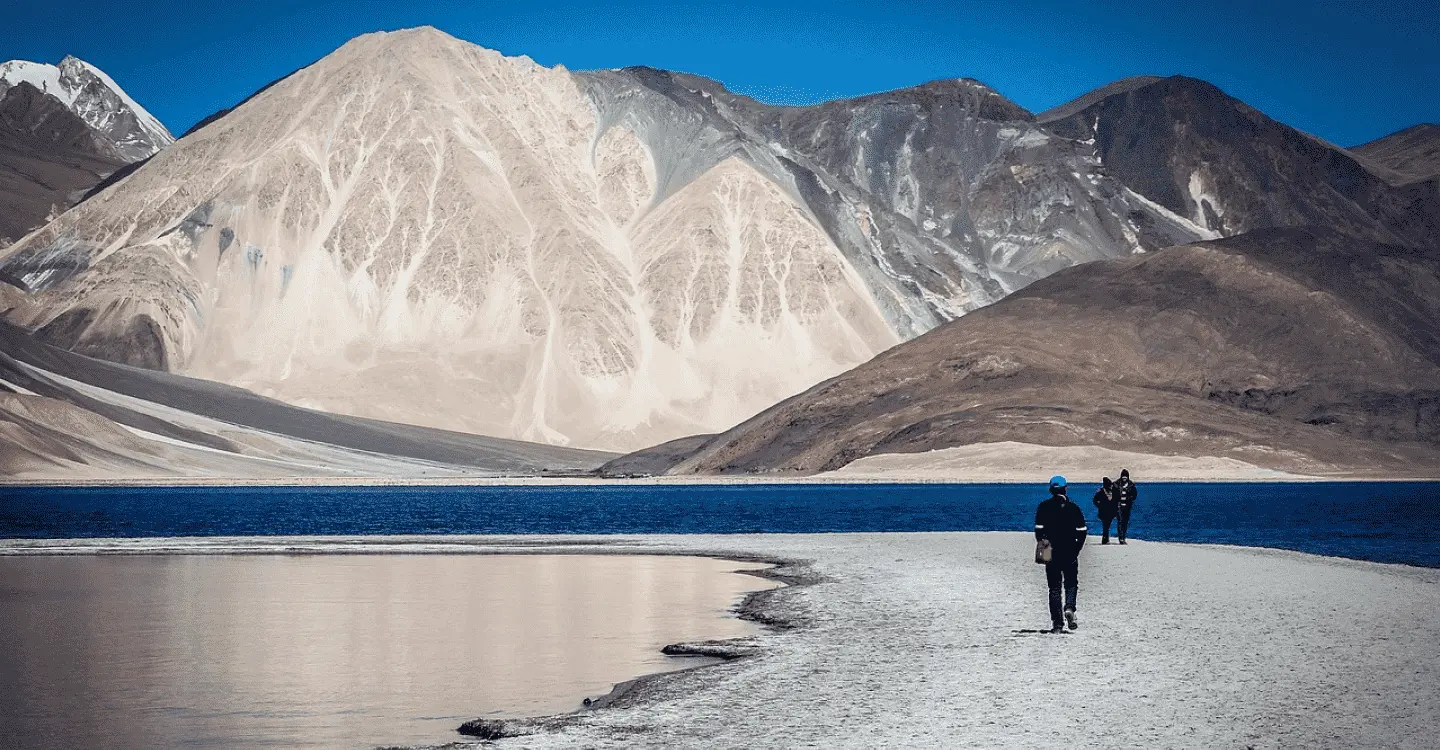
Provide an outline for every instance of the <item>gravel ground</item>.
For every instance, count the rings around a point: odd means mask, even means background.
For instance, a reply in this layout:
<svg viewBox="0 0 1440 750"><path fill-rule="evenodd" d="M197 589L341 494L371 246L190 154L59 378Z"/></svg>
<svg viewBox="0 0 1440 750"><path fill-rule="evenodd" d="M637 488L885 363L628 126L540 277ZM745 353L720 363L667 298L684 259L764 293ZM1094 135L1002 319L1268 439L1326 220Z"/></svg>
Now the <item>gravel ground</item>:
<svg viewBox="0 0 1440 750"><path fill-rule="evenodd" d="M779 573L821 581L764 594L750 608L786 627L737 645L753 657L630 684L604 706L572 715L503 724L502 733L526 733L482 745L501 747L1206 747L1210 748L1433 747L1440 711L1440 571L1374 564L1277 551L1154 543L1087 547L1081 559L1080 630L1066 635L1017 633L1048 626L1043 571L1030 562L1030 536L1011 533L934 533L924 534L800 535L646 538L641 546L777 557L806 562L782 567Z"/></svg>

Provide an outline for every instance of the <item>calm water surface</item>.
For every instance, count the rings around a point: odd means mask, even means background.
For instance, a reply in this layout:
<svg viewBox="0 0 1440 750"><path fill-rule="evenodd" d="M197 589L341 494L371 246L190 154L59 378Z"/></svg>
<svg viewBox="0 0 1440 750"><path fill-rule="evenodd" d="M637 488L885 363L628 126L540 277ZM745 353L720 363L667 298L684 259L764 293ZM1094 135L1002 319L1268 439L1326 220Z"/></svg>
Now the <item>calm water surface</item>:
<svg viewBox="0 0 1440 750"><path fill-rule="evenodd" d="M706 558L559 555L158 555L152 556L0 557L0 747L214 748L281 747L339 748L454 741L458 724L480 715L535 715L573 710L583 696L603 694L618 682L638 675L695 665L694 661L664 657L656 650L665 643L742 636L754 627L726 613L745 592L770 587L771 582L730 572L748 565Z"/></svg>
<svg viewBox="0 0 1440 750"><path fill-rule="evenodd" d="M1042 487L1027 485L839 485L649 486L606 485L530 487L345 487L67 488L0 488L0 537L61 538L207 535L633 533L688 533L1031 530L1035 506L1047 495ZM1241 483L1185 484L1144 483L1141 475L1140 494L1130 532L1137 539L1275 547L1368 560L1440 567L1440 547L1432 533L1440 524L1440 483ZM1094 486L1072 479L1072 495L1092 519Z"/></svg>

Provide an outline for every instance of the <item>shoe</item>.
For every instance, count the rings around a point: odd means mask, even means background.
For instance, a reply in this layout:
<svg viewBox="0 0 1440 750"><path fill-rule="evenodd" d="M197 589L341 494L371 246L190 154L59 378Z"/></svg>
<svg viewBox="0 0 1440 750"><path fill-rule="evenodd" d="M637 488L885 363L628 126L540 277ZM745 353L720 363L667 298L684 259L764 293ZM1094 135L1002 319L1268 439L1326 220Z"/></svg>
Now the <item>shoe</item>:
<svg viewBox="0 0 1440 750"><path fill-rule="evenodd" d="M1111 543L1109 539L1107 537L1106 539L1102 539L1101 544L1104 545L1108 545Z"/></svg>
<svg viewBox="0 0 1440 750"><path fill-rule="evenodd" d="M1127 544L1126 540L1122 539L1117 542L1121 545L1125 545Z"/></svg>
<svg viewBox="0 0 1440 750"><path fill-rule="evenodd" d="M1078 623L1074 609L1070 610L1065 610L1064 615L1067 623L1070 630L1074 630L1078 629Z"/></svg>
<svg viewBox="0 0 1440 750"><path fill-rule="evenodd" d="M1055 624L1049 632L1053 634L1062 634L1066 632L1064 626L1060 624Z"/></svg>

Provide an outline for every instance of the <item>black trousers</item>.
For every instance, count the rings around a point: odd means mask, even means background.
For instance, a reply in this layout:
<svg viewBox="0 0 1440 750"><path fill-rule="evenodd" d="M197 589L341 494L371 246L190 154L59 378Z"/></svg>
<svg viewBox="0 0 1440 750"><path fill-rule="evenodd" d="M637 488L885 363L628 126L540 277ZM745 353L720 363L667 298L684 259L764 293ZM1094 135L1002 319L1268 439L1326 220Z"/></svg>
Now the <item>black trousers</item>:
<svg viewBox="0 0 1440 750"><path fill-rule="evenodd" d="M1108 542L1110 537L1110 529L1111 525L1114 520L1114 517L1102 517L1100 519L1103 523L1103 533L1102 542Z"/></svg>
<svg viewBox="0 0 1440 750"><path fill-rule="evenodd" d="M1056 558L1046 565L1046 574L1049 591L1049 607L1053 625L1060 626L1064 625L1061 603L1061 590L1063 581L1064 595L1064 609L1075 610L1078 590L1078 556L1067 556Z"/></svg>
<svg viewBox="0 0 1440 750"><path fill-rule="evenodd" d="M1132 508L1128 506L1123 506L1119 508L1117 535L1120 541L1126 540L1129 522Z"/></svg>

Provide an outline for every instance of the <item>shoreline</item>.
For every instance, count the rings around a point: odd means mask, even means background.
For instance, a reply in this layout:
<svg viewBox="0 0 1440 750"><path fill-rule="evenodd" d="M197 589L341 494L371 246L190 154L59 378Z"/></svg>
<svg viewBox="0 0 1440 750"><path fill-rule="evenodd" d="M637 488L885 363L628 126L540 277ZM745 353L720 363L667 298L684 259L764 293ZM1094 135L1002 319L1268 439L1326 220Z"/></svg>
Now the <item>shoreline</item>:
<svg viewBox="0 0 1440 750"><path fill-rule="evenodd" d="M610 691L596 698L586 698L580 707L568 712L548 715L496 719L478 718L466 722L455 730L463 736L489 740L524 737L568 727L592 712L641 704L650 699L654 688L670 677L764 657L764 648L741 638L667 644L658 650L667 656L704 658L716 660L680 669L649 673L615 684ZM806 627L808 623L803 618L786 616L775 611L774 600L784 591L812 586L825 580L805 562L761 555L697 552L693 555L732 562L768 564L768 568L735 570L735 573L779 582L781 586L748 592L730 613L738 619L754 623L761 628L760 637ZM624 554L676 554L661 552L637 552Z"/></svg>
<svg viewBox="0 0 1440 750"><path fill-rule="evenodd" d="M288 478L279 479L210 478L99 479L31 480L0 478L0 488L35 489L129 489L234 487L239 488L371 488L568 487L729 486L886 486L921 485L966 486L1044 484L1044 479L1007 477L950 479L926 477L736 476L682 476L613 478L516 476L512 477L463 477L394 479L388 478ZM1350 475L1326 476L1171 478L1142 475L1145 484L1297 484L1440 483L1440 477L1426 476L1411 477ZM1099 484L1098 480L1078 479L1071 482L1078 485Z"/></svg>
<svg viewBox="0 0 1440 750"><path fill-rule="evenodd" d="M878 731L872 725L841 727L854 717L842 707L827 718L792 713L834 706L837 696L892 702L891 711L939 711L974 735L967 743L1000 746L1029 724L1030 708L1008 718L1016 727L981 720L990 703L1063 702L1063 697L1035 697L1024 665L1057 648L1093 660L1096 650L1079 644L1097 635L1129 644L1143 660L1133 669L1122 667L1110 689L1126 693L1134 680L1171 684L1177 663L1186 666L1188 698L1148 692L1140 698L1176 715L1178 724L1154 727L1159 744L1228 744L1237 730L1215 714L1215 743L1196 738L1195 702L1213 699L1213 686L1231 678L1241 688L1267 693L1269 683L1320 678L1318 702L1349 685L1287 670L1284 659L1328 641L1327 628L1361 635L1361 643L1346 643L1342 657L1323 651L1318 675L1339 666L1349 679L1383 683L1356 698L1363 703L1405 693L1417 712L1440 690L1395 685L1430 675L1393 669L1385 654L1420 663L1440 675L1440 659L1427 661L1440 626L1413 616L1440 600L1440 569L1350 559L1262 547L1152 542L1090 550L1082 558L1083 630L1056 638L1022 635L1043 617L1043 579L1020 553L1029 553L1029 534L1010 532L921 532L794 535L708 535L389 537L183 537L124 539L0 540L0 554L569 554L700 556L768 567L735 572L781 582L779 587L749 592L728 614L761 625L761 633L730 640L663 645L661 654L706 657L702 664L637 676L569 712L542 716L475 719L455 743L516 741L523 747L603 747L774 744L824 737L854 740L854 732ZM1151 626L1144 611L1159 605L1146 590L1157 585L1159 591L1185 590L1202 612L1214 605L1260 617L1253 625L1220 614L1211 628ZM1256 747L1305 745L1320 736L1288 709L1241 740ZM1290 606L1330 607L1305 589L1344 592L1340 612L1303 629L1284 625L1303 613L1259 611L1298 596ZM1379 719L1335 730L1342 744L1395 744L1375 732L1425 730L1408 712L1399 730L1367 729ZM923 741L902 722L875 743L945 746L945 742ZM1239 698L1217 704L1216 711L1254 713L1270 703ZM1039 744L1046 747L1093 744L1095 735ZM949 687L940 700L925 691L934 679ZM996 683L1008 698L985 699L986 683ZM1209 664L1213 658L1230 658L1232 675ZM954 700L950 690L971 691L973 701ZM1276 664L1254 662L1277 647ZM1359 663L1374 654L1381 658L1372 670ZM937 607L948 613L935 620L922 612ZM1083 671L1116 668L1102 660ZM1285 731L1268 741L1277 720ZM1126 598L1105 594L1110 589L1127 591ZM1227 657L1235 648L1255 655Z"/></svg>
<svg viewBox="0 0 1440 750"><path fill-rule="evenodd" d="M772 712L773 706L768 702L781 696L808 706L809 690L789 685L774 685L778 674L793 674L794 664L769 663L790 660L793 649L781 649L776 636L806 634L832 624L798 614L785 603L805 594L814 583L828 582L813 561L791 560L816 578L807 584L771 590L763 597L755 597L755 606L768 616L776 616L792 625L790 630L766 633L759 646L734 656L728 661L699 666L694 669L648 675L617 685L610 694L577 711L559 715L503 720L478 720L470 724L477 738L509 748L512 737L521 747L568 747L577 744L593 747L670 746L698 740L700 744L740 747L752 742L760 744L829 738L844 746L858 735L829 724L818 730L812 725L809 733L803 728L768 724L748 714L716 713L715 702L730 706L737 703L750 706L756 713ZM1411 582L1426 586L1431 599L1440 582L1437 569L1337 558L1295 551L1223 545L1148 543L1141 541L1138 549L1155 548L1166 554L1197 555L1207 558L1222 558L1239 567L1259 566L1295 568L1325 575L1337 574ZM1392 731L1425 733L1416 720L1398 730L1351 727L1342 733L1331 733L1332 718L1323 723L1327 726L1316 730L1302 712L1285 711L1278 723L1285 724L1284 717L1293 716L1299 733L1311 732L1311 740L1325 739L1322 745L1339 741L1340 745L1395 744L1387 737ZM906 717L893 726L886 738L866 746L902 745L946 747L953 742L953 734L919 734ZM913 681L926 682L923 673L891 674L892 682L870 686L873 692L863 695L864 679L854 680L844 693L855 693L850 698L857 702L879 690L881 695L891 691L913 692ZM1071 643L1092 631L1087 630L1052 639L1047 635L1034 642L1022 633L1033 632L1017 628L1007 636L1012 643L1037 644L1031 648L1021 648L1022 656L1034 651L1051 651L1050 646ZM986 729L1001 731L989 739L965 737L964 743L982 746L1010 746L1025 730L986 723ZM1314 746L1306 742L1265 742L1276 729L1263 724L1246 735L1244 746ZM1159 745L1185 745L1194 740L1199 726L1184 726L1182 718L1179 726L1170 726L1172 741L1161 741ZM1015 537L1028 540L1027 534L983 533L934 534L930 536L961 539L980 538L993 542ZM751 698L730 682L749 676L751 684L769 685L770 694ZM960 644L922 644L922 651L959 656L969 653ZM1093 735L1089 743L1056 737L1032 744L1041 747L1096 746ZM761 724L784 734L756 733L722 719L735 719L737 724ZM1365 737L1365 733L1388 735L1384 741L1347 741L1340 738L1351 734ZM1414 697L1415 710L1423 712L1422 704L1436 694L1433 690L1415 696L1401 690L1403 695ZM704 730L692 726L695 706L706 706ZM1240 730L1220 723L1208 730L1211 734L1226 735ZM853 535L857 538L900 537L908 539L925 535ZM1167 664L1173 661L1176 652L1160 648L1160 654ZM853 616L860 603L847 600L843 603ZM1266 665L1243 663L1242 670L1263 669ZM874 725L851 728L859 732L874 731ZM876 643L876 657L883 659L884 646ZM1263 630L1264 634L1285 636L1286 631ZM1198 741L1198 745L1216 746L1230 743ZM1203 668L1194 676L1203 681L1208 675ZM724 559L735 559L734 552L723 552ZM765 539L754 539L761 546L770 546ZM724 670L726 664L735 664L734 670ZM868 621L859 626L865 629L872 628ZM1288 629L1288 632L1303 633L1303 629ZM970 649L983 648L980 644L971 644ZM665 723L656 723L656 716L662 717ZM1355 678L1363 683L1365 674ZM695 645L680 644L688 649Z"/></svg>
<svg viewBox="0 0 1440 750"><path fill-rule="evenodd" d="M438 545L417 537L389 538L371 543L366 538L264 537L156 537L91 539L79 538L49 540L0 539L0 557L70 557L86 555L158 556L201 555L228 556L273 555L395 555L418 554L455 555L586 555L708 558L743 565L765 565L761 568L738 568L730 573L776 582L779 586L749 591L721 616L756 624L762 636L804 626L804 622L775 615L768 603L777 593L793 587L809 586L822 580L802 561L768 555L658 547L632 541L573 536L538 539L508 539L479 535ZM584 696L572 711L546 715L472 719L454 729L460 736L494 739L529 735L542 726L553 727L572 721L585 713L641 700L647 686L668 676L758 657L762 647L747 642L757 636L660 644L655 652L671 657L700 659L701 663L640 675L614 684L609 691L597 697ZM154 542L160 540L191 540L199 543L191 545L144 545L125 542Z"/></svg>
<svg viewBox="0 0 1440 750"><path fill-rule="evenodd" d="M698 548L656 546L646 534L638 544L634 539L608 539L600 535L527 537L523 535L452 537L446 543L419 536L389 537L144 537L132 538L0 539L0 556L173 555L388 555L425 554L454 555L587 555L703 557L738 564L764 565L769 567L736 569L731 573L777 582L779 586L747 592L724 616L756 624L762 637L805 627L806 620L777 612L773 601L786 590L811 586L824 580L806 561L772 555ZM672 676L761 657L764 647L748 642L754 635L740 638L660 644L655 651L667 656L705 659L700 663L671 670L645 673L614 684L610 691L597 697L586 697L571 711L555 714L501 718L476 718L454 728L461 737L491 740L526 736L562 728L595 711L645 702L653 686Z"/></svg>
<svg viewBox="0 0 1440 750"><path fill-rule="evenodd" d="M355 534L91 537L0 537L0 558L16 556L158 555L195 556L417 555L630 555L704 557L730 562L768 565L761 569L739 569L731 572L782 581L786 585L755 594L823 581L825 576L809 569L806 560L768 554L727 551L722 543L712 548L695 546L689 540L708 539L723 540L756 537L960 535L1026 533L1008 529L911 531L717 532L631 532L559 534L545 532L493 534ZM1303 555L1326 561L1387 566L1410 570L1440 572L1440 566L1328 554L1287 547L1132 537L1138 543L1270 554ZM796 576L810 583L797 584L767 575L772 569L800 569ZM662 539L674 544L670 547L655 546ZM1089 541L1086 548L1103 546L1097 541Z"/></svg>

